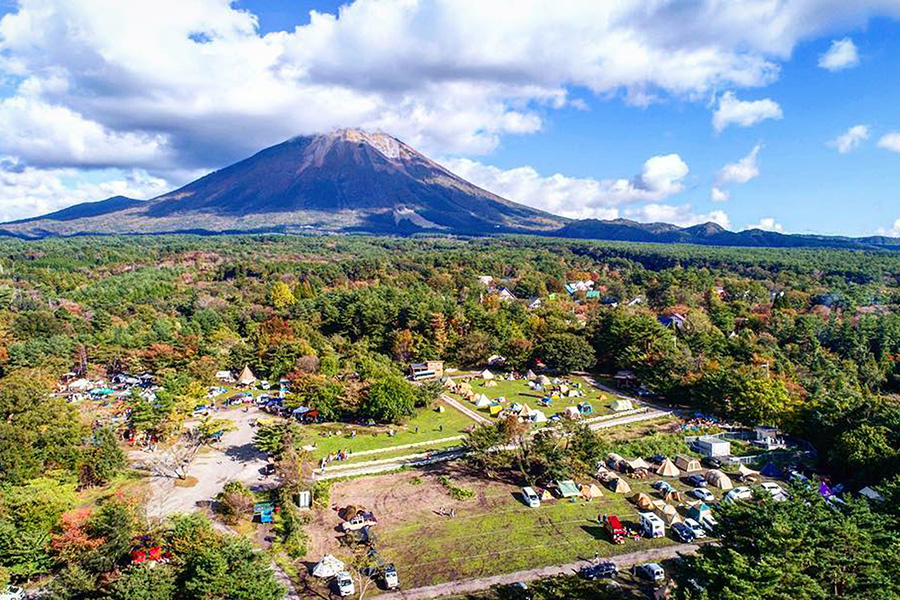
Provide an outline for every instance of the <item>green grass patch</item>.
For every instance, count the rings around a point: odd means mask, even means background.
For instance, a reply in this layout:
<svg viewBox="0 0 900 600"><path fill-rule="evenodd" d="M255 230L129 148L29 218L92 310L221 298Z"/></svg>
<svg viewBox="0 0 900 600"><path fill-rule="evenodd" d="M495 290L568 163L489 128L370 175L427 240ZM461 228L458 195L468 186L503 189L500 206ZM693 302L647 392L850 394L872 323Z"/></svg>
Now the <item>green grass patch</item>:
<svg viewBox="0 0 900 600"><path fill-rule="evenodd" d="M447 490L449 494L454 500L461 501L467 500L472 498L476 495L474 491L458 486L453 482L449 476L446 475L438 477L438 482Z"/></svg>
<svg viewBox="0 0 900 600"><path fill-rule="evenodd" d="M581 384L580 391L585 395L576 398L562 397L553 401L550 406L540 406L539 401L550 394L550 390L539 392L529 388L527 380L513 380L493 379L497 386L485 387L486 381L482 379L474 379L469 382L475 394L483 394L491 399L503 397L507 399L505 406L518 402L543 411L549 417L556 413L564 412L567 407L576 406L583 402L588 402L593 408L593 414L587 416L595 416L609 414L613 412L610 408L613 398L608 394L590 384L582 377L569 377L567 381ZM465 400L461 399L466 405L490 418L489 411L477 409Z"/></svg>

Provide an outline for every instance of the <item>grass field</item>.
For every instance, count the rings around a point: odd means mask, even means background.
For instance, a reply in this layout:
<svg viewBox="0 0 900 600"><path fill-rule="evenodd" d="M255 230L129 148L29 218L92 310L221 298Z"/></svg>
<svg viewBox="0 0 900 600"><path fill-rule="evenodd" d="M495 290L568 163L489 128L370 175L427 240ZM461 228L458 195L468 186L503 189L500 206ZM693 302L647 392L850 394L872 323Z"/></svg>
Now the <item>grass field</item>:
<svg viewBox="0 0 900 600"><path fill-rule="evenodd" d="M501 397L507 398L506 407L516 402L526 404L530 407L542 410L549 417L556 413L564 411L567 407L576 406L583 402L588 402L592 407L595 415L601 415L613 413L609 406L613 399L610 395L593 386L581 377L569 377L568 381L581 384L581 390L585 396L577 398L570 398L564 397L553 401L551 406L545 407L540 405L539 401L549 394L549 390L542 392L537 392L529 388L527 380L506 380L499 378L493 380L497 386L485 387L486 381L482 379L474 379L469 382L475 394L483 394L492 400ZM488 409L479 410L471 406L472 410L476 410L490 418Z"/></svg>
<svg viewBox="0 0 900 600"><path fill-rule="evenodd" d="M407 422L399 426L379 426L371 427L341 423L333 423L305 425L302 428L304 434L300 441L304 445L315 445L316 449L312 453L316 459L341 451L347 451L353 461L372 460L391 457L389 453L382 452L355 456L359 453L427 442L463 435L468 427L474 425L474 421L451 407L438 403L446 409L442 413L432 409L423 409ZM433 446L422 446L408 449L405 453L416 453L426 451ZM396 433L392 436L387 435L392 428ZM435 447L447 446L439 444ZM455 445L460 442L448 444ZM353 431L355 436L351 437Z"/></svg>

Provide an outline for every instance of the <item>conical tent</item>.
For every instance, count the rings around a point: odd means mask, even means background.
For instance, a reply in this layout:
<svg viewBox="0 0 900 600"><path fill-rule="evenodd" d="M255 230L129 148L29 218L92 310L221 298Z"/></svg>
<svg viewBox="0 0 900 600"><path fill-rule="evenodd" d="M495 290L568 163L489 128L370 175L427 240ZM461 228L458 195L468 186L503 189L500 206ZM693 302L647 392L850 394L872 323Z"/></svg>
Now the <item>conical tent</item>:
<svg viewBox="0 0 900 600"><path fill-rule="evenodd" d="M581 495L586 499L598 498L603 496L602 490L595 484L584 484L581 489Z"/></svg>
<svg viewBox="0 0 900 600"><path fill-rule="evenodd" d="M242 371L237 381L237 384L243 386L248 386L254 384L257 380L255 376L250 369L249 366L245 366Z"/></svg>
<svg viewBox="0 0 900 600"><path fill-rule="evenodd" d="M669 458L666 458L660 466L656 471L657 475L668 477L678 477L680 473L679 469L675 465Z"/></svg>
<svg viewBox="0 0 900 600"><path fill-rule="evenodd" d="M706 472L706 479L709 484L719 489L725 490L729 490L733 488L733 484L729 477L722 471L713 469Z"/></svg>
<svg viewBox="0 0 900 600"><path fill-rule="evenodd" d="M533 370L529 369L526 374L525 377L527 380L532 381L536 379L537 377Z"/></svg>
<svg viewBox="0 0 900 600"><path fill-rule="evenodd" d="M490 370L486 369L485 370L481 372L480 376L481 378L486 380L490 380L494 379L494 375Z"/></svg>
<svg viewBox="0 0 900 600"><path fill-rule="evenodd" d="M619 477L616 477L611 479L608 483L608 487L615 493L624 494L630 493L631 489L627 482L623 479Z"/></svg>
<svg viewBox="0 0 900 600"><path fill-rule="evenodd" d="M490 406L491 402L485 395L481 394L475 400L475 404L477 408L486 408Z"/></svg>
<svg viewBox="0 0 900 600"><path fill-rule="evenodd" d="M640 508L646 510L651 510L653 506L653 502L650 497L643 493L639 493L632 497L632 501Z"/></svg>
<svg viewBox="0 0 900 600"><path fill-rule="evenodd" d="M780 468L776 466L773 462L769 462L760 470L761 474L767 477L774 478L780 478L784 475Z"/></svg>
<svg viewBox="0 0 900 600"><path fill-rule="evenodd" d="M542 385L547 386L545 385L550 385L551 383L550 379L545 375L541 375L538 379L538 382Z"/></svg>

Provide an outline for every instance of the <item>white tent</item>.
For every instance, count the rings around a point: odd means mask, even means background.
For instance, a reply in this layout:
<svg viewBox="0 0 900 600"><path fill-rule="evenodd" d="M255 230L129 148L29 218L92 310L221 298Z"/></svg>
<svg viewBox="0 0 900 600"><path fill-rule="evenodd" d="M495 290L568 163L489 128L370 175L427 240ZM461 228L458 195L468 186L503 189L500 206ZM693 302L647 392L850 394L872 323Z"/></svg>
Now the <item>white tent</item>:
<svg viewBox="0 0 900 600"><path fill-rule="evenodd" d="M708 483L713 486L723 490L730 490L733 488L733 484L729 477L722 471L713 469L708 471L705 476Z"/></svg>
<svg viewBox="0 0 900 600"><path fill-rule="evenodd" d="M450 390L455 390L457 386L455 382L449 377L447 377L443 382L443 387Z"/></svg>
<svg viewBox="0 0 900 600"><path fill-rule="evenodd" d="M537 379L537 377L533 370L529 369L526 373L525 378L530 381Z"/></svg>
<svg viewBox="0 0 900 600"><path fill-rule="evenodd" d="M477 408L487 408L491 402L489 398L483 394L479 394L475 399L475 404Z"/></svg>
<svg viewBox="0 0 900 600"><path fill-rule="evenodd" d="M245 386L249 386L254 384L257 380L255 376L248 366L245 366L240 375L237 381L238 385Z"/></svg>
<svg viewBox="0 0 900 600"><path fill-rule="evenodd" d="M490 380L494 379L494 375L490 370L486 369L480 373L480 377L485 380Z"/></svg>
<svg viewBox="0 0 900 600"><path fill-rule="evenodd" d="M644 469L648 470L652 467L649 463L640 457L636 459L631 461L627 461L629 466L634 470L640 469Z"/></svg>
<svg viewBox="0 0 900 600"><path fill-rule="evenodd" d="M677 477L681 474L679 470L671 460L667 457L656 471L657 475L668 477Z"/></svg>
<svg viewBox="0 0 900 600"><path fill-rule="evenodd" d="M537 409L533 409L530 414L532 422L537 423L543 423L547 421L547 417L543 411Z"/></svg>
<svg viewBox="0 0 900 600"><path fill-rule="evenodd" d="M83 379L78 379L68 384L68 389L75 391L84 391L88 389L91 385L90 381L86 379L82 378Z"/></svg>
<svg viewBox="0 0 900 600"><path fill-rule="evenodd" d="M611 409L615 412L621 412L625 411L632 410L632 405L630 401L626 399L619 399L612 402Z"/></svg>
<svg viewBox="0 0 900 600"><path fill-rule="evenodd" d="M334 577L339 573L345 570L345 566L343 562L331 555L326 555L314 568L312 574L314 577L326 579L329 578Z"/></svg>
<svg viewBox="0 0 900 600"><path fill-rule="evenodd" d="M539 375L538 381L541 385L546 386L551 384L551 382L549 378L545 375L541 375L540 377Z"/></svg>
<svg viewBox="0 0 900 600"><path fill-rule="evenodd" d="M486 388L490 388L497 387L497 382L493 380L489 380L484 383L484 387Z"/></svg>

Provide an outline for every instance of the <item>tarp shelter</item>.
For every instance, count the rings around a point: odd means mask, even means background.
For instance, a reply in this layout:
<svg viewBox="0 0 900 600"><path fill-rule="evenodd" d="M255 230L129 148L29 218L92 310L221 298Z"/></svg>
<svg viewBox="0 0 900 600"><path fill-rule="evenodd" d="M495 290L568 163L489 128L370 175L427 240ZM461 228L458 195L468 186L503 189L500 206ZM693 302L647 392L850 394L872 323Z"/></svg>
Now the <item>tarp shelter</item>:
<svg viewBox="0 0 900 600"><path fill-rule="evenodd" d="M526 373L525 378L530 381L537 379L537 377L533 370L529 369Z"/></svg>
<svg viewBox="0 0 900 600"><path fill-rule="evenodd" d="M701 463L695 458L684 455L677 455L675 458L675 465L684 472L692 472L701 470Z"/></svg>
<svg viewBox="0 0 900 600"><path fill-rule="evenodd" d="M557 489L561 497L564 498L576 497L580 495L580 491L579 488L575 482L571 480L565 480L557 482Z"/></svg>
<svg viewBox="0 0 900 600"><path fill-rule="evenodd" d="M551 380L545 375L541 375L538 379L538 381L541 385L546 386L551 385Z"/></svg>
<svg viewBox="0 0 900 600"><path fill-rule="evenodd" d="M326 555L314 568L312 572L312 576L319 578L326 579L334 577L339 573L345 570L345 566L343 562L331 555Z"/></svg>
<svg viewBox="0 0 900 600"><path fill-rule="evenodd" d="M754 480L759 478L759 472L753 470L747 467L743 464L740 464L737 472L741 479L745 481L750 479L754 479Z"/></svg>
<svg viewBox="0 0 900 600"><path fill-rule="evenodd" d="M622 412L632 410L632 404L629 400L625 399L619 399L611 402L611 409L615 412Z"/></svg>
<svg viewBox="0 0 900 600"><path fill-rule="evenodd" d="M642 458L638 458L633 460L627 463L630 468L634 470L641 469L650 469L651 465L646 461Z"/></svg>
<svg viewBox="0 0 900 600"><path fill-rule="evenodd" d="M859 491L859 494L864 497L874 501L883 501L884 499L882 495L872 488L867 486L863 488Z"/></svg>
<svg viewBox="0 0 900 600"><path fill-rule="evenodd" d="M581 494L583 498L588 499L598 498L603 496L602 490L595 484L586 484L581 487Z"/></svg>
<svg viewBox="0 0 900 600"><path fill-rule="evenodd" d="M760 473L764 476L771 478L782 478L783 474L782 470L772 462L768 462L761 470Z"/></svg>
<svg viewBox="0 0 900 600"><path fill-rule="evenodd" d="M651 498L647 495L643 493L639 493L632 497L632 501L640 508L646 510L651 510L653 506L653 502Z"/></svg>
<svg viewBox="0 0 900 600"><path fill-rule="evenodd" d="M490 380L494 379L494 375L490 370L486 369L480 373L480 377L485 380Z"/></svg>
<svg viewBox="0 0 900 600"><path fill-rule="evenodd" d="M730 490L733 488L733 484L730 478L722 471L713 469L706 472L706 481L711 485L719 489L726 490Z"/></svg>
<svg viewBox="0 0 900 600"><path fill-rule="evenodd" d="M615 493L624 494L630 493L631 489L627 482L623 479L619 477L613 477L607 484L610 490Z"/></svg>
<svg viewBox="0 0 900 600"><path fill-rule="evenodd" d="M679 469L675 465L669 458L666 458L656 471L657 475L668 477L678 477L680 473Z"/></svg>
<svg viewBox="0 0 900 600"><path fill-rule="evenodd" d="M240 375L236 383L241 386L250 386L254 384L257 380L255 376L248 366L245 366Z"/></svg>

